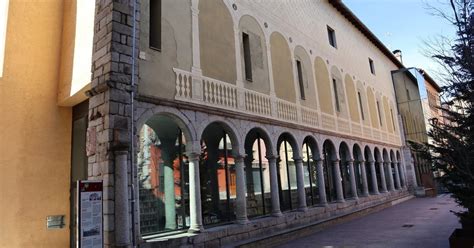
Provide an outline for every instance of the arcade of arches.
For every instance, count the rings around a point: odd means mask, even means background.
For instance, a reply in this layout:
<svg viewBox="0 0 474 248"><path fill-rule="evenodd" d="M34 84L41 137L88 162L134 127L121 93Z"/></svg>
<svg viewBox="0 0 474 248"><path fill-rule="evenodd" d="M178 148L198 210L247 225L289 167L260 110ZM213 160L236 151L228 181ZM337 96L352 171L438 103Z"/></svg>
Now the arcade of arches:
<svg viewBox="0 0 474 248"><path fill-rule="evenodd" d="M137 156L137 179L139 195L139 211L140 231L142 236L177 230L201 231L205 228L232 222L245 223L250 219L267 215L280 216L283 212L295 210L304 211L309 207L316 206L323 207L334 202L341 202L407 188L405 172L400 163L400 154L398 150L366 145L362 147L358 143L341 141L337 143L330 137L324 138L320 144L313 135L306 135L299 144L292 132L283 132L274 138L262 127L254 127L242 134L224 122L216 121L207 124L194 141L188 127L176 117L163 114L157 114L148 119L140 129Z"/></svg>

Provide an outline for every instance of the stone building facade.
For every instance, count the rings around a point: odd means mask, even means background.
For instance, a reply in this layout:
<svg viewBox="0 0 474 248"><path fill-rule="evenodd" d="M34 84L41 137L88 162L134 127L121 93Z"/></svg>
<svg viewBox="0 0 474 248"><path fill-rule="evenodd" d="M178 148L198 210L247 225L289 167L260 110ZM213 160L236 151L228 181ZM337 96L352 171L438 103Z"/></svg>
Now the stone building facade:
<svg viewBox="0 0 474 248"><path fill-rule="evenodd" d="M32 130L24 116L30 115L38 132L4 132L2 138L2 182L16 187L2 187L2 196L18 200L16 188L23 189L32 199L1 202L2 219L7 227L0 232L0 246L19 247L37 246L62 247L76 244L75 181L83 179L103 180L103 213L104 247L153 247L183 245L223 246L254 240L390 206L410 197L409 190L415 186L413 165L405 161L403 152L404 140L391 72L404 67L341 1L312 1L152 0L40 1L27 5L19 1L7 1L6 20L0 19L0 26L6 27L4 60L0 80L2 107L8 106L0 123L12 130ZM44 220L51 215L63 216L65 223L59 230L44 230ZM24 188L22 181L41 186L41 193L34 187ZM19 215L9 209L23 209ZM18 159L20 153L29 155Z"/></svg>
<svg viewBox="0 0 474 248"><path fill-rule="evenodd" d="M121 1L115 2L97 0L93 57L93 76L90 90L88 140L89 178L102 179L104 183L104 234L106 246L158 246L175 242L182 245L224 245L255 238L264 233L277 233L293 227L308 225L331 217L355 212L382 204L390 204L408 195L406 169L400 150L402 143L394 90L390 71L404 67L340 1L303 1L297 4L280 1Z"/></svg>

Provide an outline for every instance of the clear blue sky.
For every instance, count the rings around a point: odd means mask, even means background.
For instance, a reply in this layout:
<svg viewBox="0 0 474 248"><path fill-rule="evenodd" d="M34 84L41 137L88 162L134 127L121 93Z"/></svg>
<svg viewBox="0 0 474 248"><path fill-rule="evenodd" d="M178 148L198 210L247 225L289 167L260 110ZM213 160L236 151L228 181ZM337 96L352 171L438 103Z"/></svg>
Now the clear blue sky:
<svg viewBox="0 0 474 248"><path fill-rule="evenodd" d="M453 38L455 35L455 28L447 21L437 16L430 15L433 11L427 9L427 4L446 11L451 15L452 12L448 4L450 0L342 0L374 34L392 51L398 49L402 50L404 66L409 67L417 67L425 69L428 73L436 78L436 72L439 67L432 59L426 58L423 54L424 45L423 41L428 41L438 35L443 35Z"/></svg>

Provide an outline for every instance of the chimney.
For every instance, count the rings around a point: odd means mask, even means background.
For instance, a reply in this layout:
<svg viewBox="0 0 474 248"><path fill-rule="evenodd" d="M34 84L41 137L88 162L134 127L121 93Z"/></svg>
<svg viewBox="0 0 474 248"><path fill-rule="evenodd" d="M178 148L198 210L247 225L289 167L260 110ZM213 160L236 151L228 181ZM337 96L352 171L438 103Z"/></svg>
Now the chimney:
<svg viewBox="0 0 474 248"><path fill-rule="evenodd" d="M395 50L392 52L397 59L403 64L402 55L402 54L401 50L397 50L399 49Z"/></svg>

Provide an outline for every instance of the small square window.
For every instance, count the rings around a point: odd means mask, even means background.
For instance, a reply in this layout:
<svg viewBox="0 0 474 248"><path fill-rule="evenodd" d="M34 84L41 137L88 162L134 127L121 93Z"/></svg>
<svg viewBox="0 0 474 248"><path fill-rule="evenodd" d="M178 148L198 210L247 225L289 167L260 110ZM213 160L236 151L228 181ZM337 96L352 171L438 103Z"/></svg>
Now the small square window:
<svg viewBox="0 0 474 248"><path fill-rule="evenodd" d="M369 58L369 65L371 73L375 75L375 69L373 60Z"/></svg>
<svg viewBox="0 0 474 248"><path fill-rule="evenodd" d="M337 48L336 36L335 33L334 29L330 28L332 27L327 26L327 30L328 34L329 44L335 48Z"/></svg>

